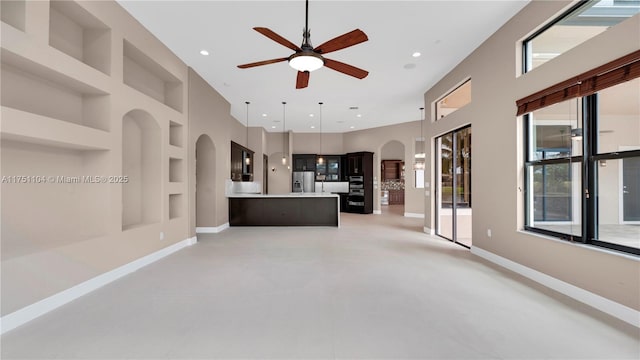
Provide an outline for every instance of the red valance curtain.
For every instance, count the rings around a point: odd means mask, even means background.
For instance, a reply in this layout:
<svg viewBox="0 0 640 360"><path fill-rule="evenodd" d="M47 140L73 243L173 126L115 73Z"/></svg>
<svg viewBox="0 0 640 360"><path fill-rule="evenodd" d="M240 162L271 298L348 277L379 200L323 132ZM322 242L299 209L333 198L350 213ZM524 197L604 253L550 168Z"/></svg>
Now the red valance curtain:
<svg viewBox="0 0 640 360"><path fill-rule="evenodd" d="M517 109L517 116L573 98L590 95L603 89L640 77L640 50L634 52L572 78L516 101Z"/></svg>

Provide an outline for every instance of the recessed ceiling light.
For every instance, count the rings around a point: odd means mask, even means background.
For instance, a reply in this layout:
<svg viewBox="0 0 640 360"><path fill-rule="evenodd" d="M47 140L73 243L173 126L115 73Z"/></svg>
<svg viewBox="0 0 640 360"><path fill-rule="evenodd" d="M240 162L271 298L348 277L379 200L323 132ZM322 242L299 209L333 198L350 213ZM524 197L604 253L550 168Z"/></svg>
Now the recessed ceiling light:
<svg viewBox="0 0 640 360"><path fill-rule="evenodd" d="M308 115L310 116L308 117L314 117L314 114L312 113Z"/></svg>
<svg viewBox="0 0 640 360"><path fill-rule="evenodd" d="M315 126L311 125L313 126L310 126L311 129L315 129Z"/></svg>
<svg viewBox="0 0 640 360"><path fill-rule="evenodd" d="M357 114L356 116L359 118L363 117L362 116L362 114Z"/></svg>
<svg viewBox="0 0 640 360"><path fill-rule="evenodd" d="M415 58L420 57L421 55L421 53L419 52L415 52L411 55Z"/></svg>
<svg viewBox="0 0 640 360"><path fill-rule="evenodd" d="M350 129L354 129L356 127L354 126L350 126Z"/></svg>
<svg viewBox="0 0 640 360"><path fill-rule="evenodd" d="M262 117L267 117L267 115L268 114L264 113L263 112Z"/></svg>
<svg viewBox="0 0 640 360"><path fill-rule="evenodd" d="M271 126L272 129L275 129L277 127L275 126Z"/></svg>
<svg viewBox="0 0 640 360"><path fill-rule="evenodd" d="M208 51L203 49L203 50L200 51L200 54L204 56L208 56L209 54L209 52Z"/></svg>

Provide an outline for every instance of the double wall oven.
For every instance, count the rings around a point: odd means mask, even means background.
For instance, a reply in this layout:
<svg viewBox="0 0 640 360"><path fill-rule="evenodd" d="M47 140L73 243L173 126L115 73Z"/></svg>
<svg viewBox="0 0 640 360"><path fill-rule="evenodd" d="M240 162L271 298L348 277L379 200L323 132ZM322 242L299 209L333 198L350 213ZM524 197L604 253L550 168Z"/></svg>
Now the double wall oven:
<svg viewBox="0 0 640 360"><path fill-rule="evenodd" d="M347 203L350 207L360 207L364 208L365 201L364 176L349 176L349 192L348 196Z"/></svg>

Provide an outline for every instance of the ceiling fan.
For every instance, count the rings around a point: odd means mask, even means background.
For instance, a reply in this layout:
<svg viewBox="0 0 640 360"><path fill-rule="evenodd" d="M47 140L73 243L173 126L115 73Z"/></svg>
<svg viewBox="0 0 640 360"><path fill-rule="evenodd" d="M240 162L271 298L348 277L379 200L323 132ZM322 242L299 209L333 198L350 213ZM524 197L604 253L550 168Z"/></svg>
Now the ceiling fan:
<svg viewBox="0 0 640 360"><path fill-rule="evenodd" d="M296 89L306 88L309 82L310 72L325 66L339 72L361 79L365 78L369 73L364 70L348 64L326 58L322 55L339 50L367 41L368 37L363 31L357 29L334 38L314 48L310 42L310 34L308 26L308 0L306 0L306 10L305 27L303 33L303 42L301 46L298 46L267 28L263 27L254 27L253 29L274 41L296 52L288 57L261 61L257 62L240 65L237 66L242 69L288 61L290 66L298 71L296 83Z"/></svg>

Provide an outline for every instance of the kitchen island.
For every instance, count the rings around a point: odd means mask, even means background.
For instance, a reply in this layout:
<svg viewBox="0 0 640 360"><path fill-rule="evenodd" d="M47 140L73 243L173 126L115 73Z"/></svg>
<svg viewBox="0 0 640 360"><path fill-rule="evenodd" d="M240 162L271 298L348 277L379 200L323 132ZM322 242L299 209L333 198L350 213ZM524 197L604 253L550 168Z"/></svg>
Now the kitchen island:
<svg viewBox="0 0 640 360"><path fill-rule="evenodd" d="M280 195L246 194L229 194L229 226L329 226L340 227L340 198L338 194L322 193L293 193Z"/></svg>

